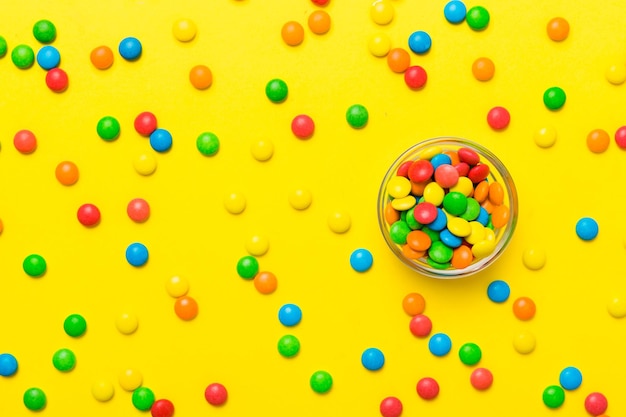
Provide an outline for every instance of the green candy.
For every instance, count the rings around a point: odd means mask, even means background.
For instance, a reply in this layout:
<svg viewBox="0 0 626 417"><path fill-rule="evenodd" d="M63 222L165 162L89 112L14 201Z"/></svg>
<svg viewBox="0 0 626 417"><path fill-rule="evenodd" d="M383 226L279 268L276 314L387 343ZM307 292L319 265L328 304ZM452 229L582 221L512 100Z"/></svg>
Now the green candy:
<svg viewBox="0 0 626 417"><path fill-rule="evenodd" d="M543 99L545 105L548 109L553 110L557 110L561 108L565 103L566 99L566 95L563 89L559 87L550 87L544 92Z"/></svg>
<svg viewBox="0 0 626 417"><path fill-rule="evenodd" d="M76 359L75 355L71 350L67 349L58 349L53 356L53 364L56 369L62 372L69 372L74 368L76 363Z"/></svg>
<svg viewBox="0 0 626 417"><path fill-rule="evenodd" d="M480 6L476 6L469 9L466 14L466 20L470 28L477 31L485 29L488 25L490 20L490 16L488 11L484 7Z"/></svg>
<svg viewBox="0 0 626 417"><path fill-rule="evenodd" d="M328 372L324 371L317 371L310 377L310 385L313 390L318 393L324 393L328 392L331 388L333 383L332 376Z"/></svg>
<svg viewBox="0 0 626 417"><path fill-rule="evenodd" d="M368 120L368 112L366 108L362 105L358 104L354 104L347 109L346 115L346 119L349 125L355 129L359 129L363 127L367 124Z"/></svg>
<svg viewBox="0 0 626 417"><path fill-rule="evenodd" d="M481 208L480 204L476 199L469 197L471 198L467 198L467 207L465 211L458 217L460 217L468 221L472 221L477 219L480 213L480 208Z"/></svg>
<svg viewBox="0 0 626 417"><path fill-rule="evenodd" d="M197 138L196 143L197 148L201 154L207 156L211 156L215 155L218 151L220 146L220 142L218 137L213 133L209 132L205 132L200 134Z"/></svg>
<svg viewBox="0 0 626 417"><path fill-rule="evenodd" d="M69 336L74 337L78 337L84 334L86 330L87 324L85 318L78 314L71 314L65 319L64 324L64 330Z"/></svg>
<svg viewBox="0 0 626 417"><path fill-rule="evenodd" d="M150 409L155 401L155 395L152 390L146 387L139 387L133 391L132 398L132 402L135 408L141 411L146 411Z"/></svg>
<svg viewBox="0 0 626 417"><path fill-rule="evenodd" d="M290 335L286 335L281 337L278 343L278 350L280 354L284 357L290 358L294 356L299 352L300 348L300 343L297 337Z"/></svg>
<svg viewBox="0 0 626 417"><path fill-rule="evenodd" d="M252 256L245 256L240 258L237 264L237 272L240 277L246 279L253 279L257 274L259 270L259 264L256 258Z"/></svg>
<svg viewBox="0 0 626 417"><path fill-rule="evenodd" d="M278 103L283 102L287 98L288 92L288 87L286 83L282 79L273 79L268 82L265 89L266 95L271 102Z"/></svg>
<svg viewBox="0 0 626 417"><path fill-rule="evenodd" d="M117 119L111 116L105 116L99 120L98 124L96 129L98 134L103 140L110 141L117 139L120 133L120 125Z"/></svg>
<svg viewBox="0 0 626 417"><path fill-rule="evenodd" d="M429 265L430 266L435 269L444 270L450 268L450 264L449 262L443 263L439 263L430 258L427 258L427 262Z"/></svg>
<svg viewBox="0 0 626 417"><path fill-rule="evenodd" d="M443 208L450 214L455 216L459 216L463 214L467 210L468 204L468 198L463 194L459 192L454 191L448 193L444 196L443 203Z"/></svg>
<svg viewBox="0 0 626 417"><path fill-rule="evenodd" d="M395 222L390 226L389 234L393 242L399 245L403 245L406 244L407 238L408 233L410 233L411 229L405 221L399 220Z"/></svg>
<svg viewBox="0 0 626 417"><path fill-rule="evenodd" d="M23 396L23 400L24 404L29 410L34 411L38 411L43 409L46 405L47 400L44 391L39 388L30 388L25 391Z"/></svg>
<svg viewBox="0 0 626 417"><path fill-rule="evenodd" d="M447 263L452 259L453 253L453 249L447 246L441 241L433 241L431 246L428 250L428 255L430 259L439 264L443 264Z"/></svg>
<svg viewBox="0 0 626 417"><path fill-rule="evenodd" d="M33 64L35 59L35 55L33 49L27 45L22 44L17 46L12 50L11 57L12 61L17 68L24 69L30 68Z"/></svg>
<svg viewBox="0 0 626 417"><path fill-rule="evenodd" d="M23 262L23 269L26 274L34 278L40 277L46 272L47 266L45 259L41 256L36 254L32 254L27 256Z"/></svg>
<svg viewBox="0 0 626 417"><path fill-rule="evenodd" d="M550 408L557 408L561 406L565 400L565 393L562 387L555 385L553 385L546 388L543 393L543 401L546 406Z"/></svg>
<svg viewBox="0 0 626 417"><path fill-rule="evenodd" d="M427 227L423 227L421 230L427 234L428 234L432 242L439 241L440 241L440 232L436 231L434 231L431 229Z"/></svg>
<svg viewBox="0 0 626 417"><path fill-rule="evenodd" d="M0 58L4 57L5 56L8 49L8 45L6 40L4 37L0 36Z"/></svg>
<svg viewBox="0 0 626 417"><path fill-rule="evenodd" d="M479 346L473 343L466 343L459 349L459 357L462 363L466 364L471 366L477 364L480 360L482 356L481 350Z"/></svg>
<svg viewBox="0 0 626 417"><path fill-rule="evenodd" d="M417 221L414 216L414 210L415 206L414 206L406 212L406 220L405 220L410 229L415 230L417 230L421 228L422 224Z"/></svg>
<svg viewBox="0 0 626 417"><path fill-rule="evenodd" d="M49 43L55 40L57 34L55 25L51 21L43 19L39 21L34 24L33 29L33 35L39 42L44 43Z"/></svg>

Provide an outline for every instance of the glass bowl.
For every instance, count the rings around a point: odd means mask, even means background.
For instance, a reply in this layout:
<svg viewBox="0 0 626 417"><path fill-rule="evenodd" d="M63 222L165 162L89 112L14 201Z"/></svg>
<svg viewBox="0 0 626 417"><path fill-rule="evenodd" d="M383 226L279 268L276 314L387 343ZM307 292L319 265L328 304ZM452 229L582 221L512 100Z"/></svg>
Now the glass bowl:
<svg viewBox="0 0 626 417"><path fill-rule="evenodd" d="M440 137L422 141L403 152L390 167L383 179L378 196L378 218L381 231L388 246L399 259L413 270L432 278L449 279L466 277L485 269L496 261L504 251L512 238L518 218L518 198L514 181L504 164L490 151L478 143L463 138L449 137Z"/></svg>

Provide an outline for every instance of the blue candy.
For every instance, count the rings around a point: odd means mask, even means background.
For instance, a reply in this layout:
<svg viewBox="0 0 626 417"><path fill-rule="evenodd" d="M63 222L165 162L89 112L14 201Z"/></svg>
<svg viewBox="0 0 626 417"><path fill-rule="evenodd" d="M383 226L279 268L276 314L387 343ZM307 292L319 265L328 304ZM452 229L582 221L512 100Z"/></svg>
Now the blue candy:
<svg viewBox="0 0 626 417"><path fill-rule="evenodd" d="M565 368L561 371L559 380L562 387L567 390L574 390L578 388L582 383L582 374L580 370L574 367L569 366Z"/></svg>
<svg viewBox="0 0 626 417"><path fill-rule="evenodd" d="M510 289L509 285L505 281L499 280L495 280L488 285L487 294L490 300L496 303L500 303L505 302L509 298L510 294Z"/></svg>
<svg viewBox="0 0 626 417"><path fill-rule="evenodd" d="M430 338L428 346L430 351L433 355L441 357L446 355L450 352L452 345L451 340L447 334L441 333L437 333Z"/></svg>
<svg viewBox="0 0 626 417"><path fill-rule="evenodd" d="M481 207L480 210L479 214L476 220L477 221L481 224L486 227L489 221L489 214L486 210L485 208Z"/></svg>
<svg viewBox="0 0 626 417"><path fill-rule="evenodd" d="M462 22L465 19L467 11L466 7L463 2L457 0L453 0L448 2L444 8L444 16L448 22L455 24Z"/></svg>
<svg viewBox="0 0 626 417"><path fill-rule="evenodd" d="M279 320L284 326L291 327L297 325L301 321L302 317L302 312L299 306L292 304L284 304L279 310L278 316Z"/></svg>
<svg viewBox="0 0 626 417"><path fill-rule="evenodd" d="M0 376L9 377L16 373L18 368L18 363L15 357L8 353L2 353L0 356Z"/></svg>
<svg viewBox="0 0 626 417"><path fill-rule="evenodd" d="M580 239L587 241L593 240L598 234L599 230L598 223L593 219L588 217L584 217L579 219L576 225L576 233Z"/></svg>
<svg viewBox="0 0 626 417"><path fill-rule="evenodd" d="M137 38L131 37L127 37L122 40L119 45L118 50L121 56L125 59L130 61L135 60L139 58L142 52L142 46L140 42Z"/></svg>
<svg viewBox="0 0 626 417"><path fill-rule="evenodd" d="M428 223L428 227L432 230L436 231L440 231L444 229L447 225L447 217L445 213L441 208L437 208L437 216L435 220L429 224Z"/></svg>
<svg viewBox="0 0 626 417"><path fill-rule="evenodd" d="M371 253L366 249L360 248L353 251L350 257L350 263L353 269L358 272L364 272L370 269L373 263L373 257Z"/></svg>
<svg viewBox="0 0 626 417"><path fill-rule="evenodd" d="M447 164L451 164L452 160L451 160L450 156L449 156L445 154L438 154L434 156L433 156L430 161L433 168L435 171L440 165Z"/></svg>
<svg viewBox="0 0 626 417"><path fill-rule="evenodd" d="M362 353L361 360L362 365L367 369L373 371L381 369L383 366L385 361L384 354L379 349L375 348L368 348Z"/></svg>
<svg viewBox="0 0 626 417"><path fill-rule="evenodd" d="M60 54L58 50L52 46L48 45L42 47L38 52L36 57L37 61L41 68L45 70L49 70L58 66L60 62Z"/></svg>
<svg viewBox="0 0 626 417"><path fill-rule="evenodd" d="M448 229L445 229L440 232L439 236L441 241L447 246L451 248L456 248L462 245L463 239L451 233Z"/></svg>
<svg viewBox="0 0 626 417"><path fill-rule="evenodd" d="M146 246L140 243L132 243L127 247L126 254L126 258L129 264L133 266L138 267L143 266L148 260L149 255Z"/></svg>
<svg viewBox="0 0 626 417"><path fill-rule="evenodd" d="M421 31L416 31L409 36L408 45L411 50L412 51L417 54L423 54L429 51L433 42L427 32Z"/></svg>
<svg viewBox="0 0 626 417"><path fill-rule="evenodd" d="M150 135L150 144L153 149L158 152L164 152L168 151L171 147L173 142L172 135L168 131L164 129L158 128Z"/></svg>

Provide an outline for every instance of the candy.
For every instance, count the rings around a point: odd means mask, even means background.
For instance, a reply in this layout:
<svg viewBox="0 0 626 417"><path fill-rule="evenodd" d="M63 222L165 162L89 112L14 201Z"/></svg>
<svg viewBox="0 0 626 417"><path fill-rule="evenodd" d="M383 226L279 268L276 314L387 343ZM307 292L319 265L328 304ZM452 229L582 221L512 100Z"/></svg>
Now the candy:
<svg viewBox="0 0 626 417"><path fill-rule="evenodd" d="M152 417L172 417L175 411L174 406L172 402L166 399L160 399L155 401L152 405L151 409L150 409Z"/></svg>
<svg viewBox="0 0 626 417"><path fill-rule="evenodd" d="M307 189L302 188L298 188L289 192L288 197L289 204L296 210L305 210L311 205L312 201L312 196L311 192Z"/></svg>
<svg viewBox="0 0 626 417"><path fill-rule="evenodd" d="M350 257L350 264L353 269L358 272L365 272L370 269L373 263L373 257L370 251L364 248L360 248L353 251Z"/></svg>
<svg viewBox="0 0 626 417"><path fill-rule="evenodd" d="M225 208L229 213L234 214L241 214L245 210L247 203L245 196L239 193L234 192L228 194L224 197L223 202Z"/></svg>
<svg viewBox="0 0 626 417"><path fill-rule="evenodd" d="M189 76L190 83L198 90L203 90L208 89L212 85L213 81L213 76L211 71L209 67L205 65L200 64L194 66L190 69Z"/></svg>
<svg viewBox="0 0 626 417"><path fill-rule="evenodd" d="M266 271L262 271L257 274L254 278L253 282L255 287L259 293L264 294L269 294L273 293L276 289L278 284L276 276L272 272Z"/></svg>
<svg viewBox="0 0 626 417"><path fill-rule="evenodd" d="M459 350L459 357L462 363L470 366L475 365L481 360L482 354L480 347L474 343L464 343Z"/></svg>
<svg viewBox="0 0 626 417"><path fill-rule="evenodd" d="M119 135L121 130L119 121L115 118L111 116L105 116L100 119L97 124L96 129L98 136L102 139L106 141L111 141L117 139Z"/></svg>
<svg viewBox="0 0 626 417"><path fill-rule="evenodd" d="M102 70L109 69L112 65L114 60L114 56L112 50L107 46L103 45L95 48L91 51L90 56L90 60L95 68Z"/></svg>
<svg viewBox="0 0 626 417"><path fill-rule="evenodd" d="M117 328L119 332L125 335L129 335L133 333L137 330L138 326L138 319L136 315L132 313L126 312L121 314L116 318L115 323Z"/></svg>
<svg viewBox="0 0 626 417"><path fill-rule="evenodd" d="M364 368L368 370L375 371L380 369L383 367L385 360L384 354L379 349L375 348L368 348L362 353L361 358L361 362Z"/></svg>
<svg viewBox="0 0 626 417"><path fill-rule="evenodd" d="M313 390L317 393L322 394L326 393L332 388L333 380L331 375L326 371L320 370L313 373L310 379L310 385Z"/></svg>
<svg viewBox="0 0 626 417"><path fill-rule="evenodd" d="M4 57L6 54L8 49L8 45L6 39L2 36L0 36L0 58Z"/></svg>
<svg viewBox="0 0 626 417"><path fill-rule="evenodd" d="M513 311L515 316L520 320L526 321L532 319L536 312L536 306L533 300L528 297L519 297L514 301L513 306Z"/></svg>
<svg viewBox="0 0 626 417"><path fill-rule="evenodd" d="M98 380L92 384L91 388L92 396L98 401L102 402L106 402L112 399L114 395L115 391L113 384L111 382L104 380Z"/></svg>
<svg viewBox="0 0 626 417"><path fill-rule="evenodd" d="M387 62L389 67L393 72L398 73L403 73L409 68L411 59L409 53L405 49L399 48L392 48L387 55Z"/></svg>
<svg viewBox="0 0 626 417"><path fill-rule="evenodd" d="M403 309L405 313L411 316L419 315L423 313L425 308L425 302L424 298L421 294L417 293L409 293L403 298L402 305Z"/></svg>
<svg viewBox="0 0 626 417"><path fill-rule="evenodd" d="M278 344L278 350L280 355L284 357L289 358L293 357L299 353L300 347L300 343L297 337L290 335L284 335L279 339Z"/></svg>
<svg viewBox="0 0 626 417"><path fill-rule="evenodd" d="M126 37L119 42L118 49L119 54L127 61L132 61L137 60L141 56L142 50L142 45L140 41L136 38L132 37Z"/></svg>
<svg viewBox="0 0 626 417"><path fill-rule="evenodd" d="M302 311L299 306L289 303L285 304L279 309L278 316L280 323L288 327L292 327L298 325L302 318Z"/></svg>
<svg viewBox="0 0 626 417"><path fill-rule="evenodd" d="M551 87L546 89L543 96L543 100L546 107L550 110L557 110L563 107L565 103L566 99L566 95L563 89L559 87Z"/></svg>
<svg viewBox="0 0 626 417"><path fill-rule="evenodd" d="M582 383L582 374L579 369L571 366L562 369L559 377L559 381L562 387L567 390L574 390L578 388Z"/></svg>
<svg viewBox="0 0 626 417"><path fill-rule="evenodd" d="M32 411L38 411L44 409L46 405L47 401L46 396L43 390L39 388L34 387L26 390L23 395L23 402L26 408Z"/></svg>
<svg viewBox="0 0 626 417"><path fill-rule="evenodd" d="M495 280L490 283L487 289L488 298L492 301L496 303L502 303L509 299L510 292L510 288L508 284L504 281L500 280Z"/></svg>
<svg viewBox="0 0 626 417"><path fill-rule="evenodd" d="M346 233L350 229L351 225L351 218L349 214L345 212L341 211L336 211L329 214L327 221L329 227L332 232L339 234Z"/></svg>
<svg viewBox="0 0 626 417"><path fill-rule="evenodd" d="M450 352L452 345L450 337L446 334L442 333L437 333L429 338L429 349L432 354L439 357L447 355Z"/></svg>
<svg viewBox="0 0 626 417"><path fill-rule="evenodd" d="M403 410L403 406L401 401L396 397L391 396L383 399L380 404L379 408L380 412L383 417L400 417Z"/></svg>
<svg viewBox="0 0 626 417"><path fill-rule="evenodd" d="M599 227L597 223L593 218L587 217L583 217L578 220L576 224L576 234L581 240L588 241L592 240L596 238L599 232Z"/></svg>
<svg viewBox="0 0 626 417"><path fill-rule="evenodd" d="M407 67L404 73L404 79L407 86L412 89L421 89L426 83L428 78L425 69L417 65Z"/></svg>
<svg viewBox="0 0 626 417"><path fill-rule="evenodd" d="M35 55L33 49L27 45L21 44L14 47L11 53L11 57L12 61L17 68L22 69L26 69L30 68L33 64L35 60Z"/></svg>
<svg viewBox="0 0 626 417"><path fill-rule="evenodd" d="M513 339L513 344L514 348L518 353L523 354L529 354L535 349L536 345L536 340L533 334L528 332L523 332L516 335Z"/></svg>
<svg viewBox="0 0 626 417"><path fill-rule="evenodd" d="M86 331L87 325L86 321L82 315L76 314L72 314L67 316L65 320L63 325L65 333L70 336L76 338L82 336Z"/></svg>
<svg viewBox="0 0 626 417"><path fill-rule="evenodd" d="M409 328L411 332L414 336L422 338L428 336L432 329L432 322L429 317L422 314L416 314L411 320L409 324Z"/></svg>
<svg viewBox="0 0 626 417"><path fill-rule="evenodd" d="M561 17L556 17L551 19L548 23L546 28L548 37L555 42L559 42L564 40L568 37L570 28L568 21Z"/></svg>
<svg viewBox="0 0 626 417"><path fill-rule="evenodd" d="M122 371L118 376L118 381L121 387L126 391L131 392L141 386L143 382L143 377L141 373L135 369L130 368Z"/></svg>
<svg viewBox="0 0 626 417"><path fill-rule="evenodd" d="M174 306L175 314L181 319L186 321L193 320L197 316L198 312L198 305L195 299L189 296L185 295L176 299Z"/></svg>
<svg viewBox="0 0 626 417"><path fill-rule="evenodd" d="M73 352L68 349L64 348L56 351L54 354L52 359L53 365L56 369L62 372L68 372L72 370L75 366L76 362L76 358Z"/></svg>
<svg viewBox="0 0 626 417"><path fill-rule="evenodd" d="M143 136L148 137L157 129L157 120L155 115L150 112L146 111L137 115L134 121L134 127L137 132L138 133Z"/></svg>
<svg viewBox="0 0 626 417"><path fill-rule="evenodd" d="M206 388L204 394L206 401L210 404L214 406L221 406L226 402L228 398L228 394L227 390L223 384L219 383L210 383Z"/></svg>
<svg viewBox="0 0 626 417"><path fill-rule="evenodd" d="M586 143L589 150L594 153L601 153L605 152L608 148L610 143L610 138L609 133L602 129L594 129L587 134Z"/></svg>
<svg viewBox="0 0 626 417"><path fill-rule="evenodd" d="M54 92L60 93L66 90L69 82L69 79L67 74L63 69L59 68L53 68L47 72L45 79L47 87Z"/></svg>
<svg viewBox="0 0 626 417"><path fill-rule="evenodd" d="M136 171L141 175L147 176L153 174L157 167L157 162L155 157L151 154L141 154L133 160L133 165Z"/></svg>
<svg viewBox="0 0 626 417"><path fill-rule="evenodd" d="M202 155L207 156L211 156L216 155L220 148L220 142L218 136L211 132L202 132L196 139L196 146L198 150Z"/></svg>
<svg viewBox="0 0 626 417"><path fill-rule="evenodd" d="M140 267L144 265L148 261L149 255L147 247L141 243L135 242L129 245L126 250L126 258L129 264L135 267Z"/></svg>
<svg viewBox="0 0 626 417"><path fill-rule="evenodd" d="M18 362L16 358L12 354L6 353L2 353L0 356L0 376L7 377L14 375L18 369Z"/></svg>
<svg viewBox="0 0 626 417"><path fill-rule="evenodd" d="M321 35L326 33L330 30L331 24L331 20L329 14L322 10L314 10L309 16L307 21L309 28L314 34Z"/></svg>
<svg viewBox="0 0 626 417"><path fill-rule="evenodd" d="M587 412L593 416L600 416L605 412L608 407L608 401L606 397L601 393L597 392L593 392L588 395L585 399L584 405Z"/></svg>
<svg viewBox="0 0 626 417"><path fill-rule="evenodd" d="M168 151L171 149L173 141L172 136L170 132L162 128L158 128L153 131L149 138L150 145L154 151L162 153Z"/></svg>
<svg viewBox="0 0 626 417"><path fill-rule="evenodd" d="M542 148L548 148L554 145L556 141L557 137L557 132L555 128L549 127L544 127L539 129L534 133L533 138L536 145Z"/></svg>
<svg viewBox="0 0 626 417"><path fill-rule="evenodd" d="M465 19L467 10L465 5L462 1L456 0L452 0L447 3L444 8L444 16L447 21L451 23L456 24L461 22Z"/></svg>
<svg viewBox="0 0 626 417"><path fill-rule="evenodd" d="M613 64L608 66L605 72L605 77L611 84L615 85L619 85L623 84L626 80L626 65L622 63Z"/></svg>
<svg viewBox="0 0 626 417"><path fill-rule="evenodd" d="M615 318L621 318L626 317L626 303L624 298L619 297L615 297L610 300L607 306L607 311L608 309L609 314Z"/></svg>
<svg viewBox="0 0 626 417"><path fill-rule="evenodd" d="M49 70L58 66L60 62L60 53L54 46L46 45L40 49L37 53L36 59L41 68L45 70Z"/></svg>
<svg viewBox="0 0 626 417"><path fill-rule="evenodd" d="M140 411L146 411L150 409L155 401L155 395L151 389L147 387L141 386L133 391L132 396L132 403L135 408Z"/></svg>
<svg viewBox="0 0 626 417"><path fill-rule="evenodd" d="M237 272L240 277L246 279L253 279L259 271L259 264L256 258L252 256L244 256L238 260L236 267Z"/></svg>
<svg viewBox="0 0 626 417"><path fill-rule="evenodd" d="M386 25L390 23L393 19L395 14L394 6L390 0L377 0L372 3L370 10L370 17L376 24L381 25Z"/></svg>
<svg viewBox="0 0 626 417"><path fill-rule="evenodd" d="M174 36L178 41L183 42L188 42L194 39L197 33L197 26L192 20L183 18L185 19L179 19L175 21L172 28L172 32Z"/></svg>
<svg viewBox="0 0 626 417"><path fill-rule="evenodd" d="M522 259L523 263L528 269L533 270L538 270L544 267L547 260L546 251L540 248L528 248L523 252Z"/></svg>
<svg viewBox="0 0 626 417"><path fill-rule="evenodd" d="M349 125L354 128L357 129L364 127L368 121L368 111L363 105L359 104L354 104L347 109L346 115L346 119Z"/></svg>
<svg viewBox="0 0 626 417"><path fill-rule="evenodd" d="M25 154L29 154L35 151L37 146L37 140L35 135L32 131L28 130L20 130L14 135L13 142L14 146L20 153Z"/></svg>
<svg viewBox="0 0 626 417"><path fill-rule="evenodd" d="M436 398L438 395L440 390L439 385L435 379L428 377L426 377L419 380L416 386L417 393L422 399L429 400Z"/></svg>
<svg viewBox="0 0 626 417"><path fill-rule="evenodd" d="M315 125L313 119L307 115L301 114L294 117L291 124L291 129L294 135L300 139L307 139L311 137L314 133Z"/></svg>
<svg viewBox="0 0 626 417"><path fill-rule="evenodd" d="M510 114L506 108L499 106L491 108L487 116L487 121L490 127L496 130L500 130L504 129L509 125L510 121Z"/></svg>
<svg viewBox="0 0 626 417"><path fill-rule="evenodd" d="M91 227L96 225L100 222L101 216L99 209L95 205L91 204L84 204L79 207L77 214L77 218L81 224L87 227Z"/></svg>
<svg viewBox="0 0 626 417"><path fill-rule="evenodd" d="M493 381L493 374L488 369L484 368L477 368L471 373L470 378L470 382L473 387L478 390L486 390L492 385Z"/></svg>
<svg viewBox="0 0 626 417"><path fill-rule="evenodd" d="M368 48L371 54L376 57L382 57L386 56L389 52L391 48L391 41L388 35L384 33L379 33L371 36L368 41Z"/></svg>
<svg viewBox="0 0 626 417"><path fill-rule="evenodd" d="M26 274L34 278L40 277L44 275L47 269L47 265L45 259L41 256L37 254L31 254L26 257L23 262L23 269Z"/></svg>
<svg viewBox="0 0 626 417"><path fill-rule="evenodd" d="M280 103L284 101L287 97L288 93L288 87L285 81L281 79L276 78L269 81L266 85L265 91L267 98L271 101L275 103Z"/></svg>
<svg viewBox="0 0 626 417"><path fill-rule="evenodd" d="M548 407L552 409L560 407L564 403L565 399L565 394L563 389L560 386L552 385L545 388L542 396L544 404Z"/></svg>
<svg viewBox="0 0 626 417"><path fill-rule="evenodd" d="M304 30L301 24L297 22L293 21L289 21L284 24L281 30L281 36L283 40L287 45L292 46L296 46L301 44L304 38Z"/></svg>
<svg viewBox="0 0 626 417"><path fill-rule="evenodd" d="M250 150L252 155L257 161L262 162L268 161L273 156L274 150L274 146L271 140L265 140L261 139L252 143Z"/></svg>
<svg viewBox="0 0 626 417"><path fill-rule="evenodd" d="M465 19L467 23L470 28L476 31L484 30L488 26L490 19L490 15L488 11L484 7L480 6L474 6L468 10L466 14Z"/></svg>
<svg viewBox="0 0 626 417"><path fill-rule="evenodd" d="M173 276L166 281L165 286L166 290L171 297L177 298L186 295L189 290L190 285L188 279L178 276Z"/></svg>
<svg viewBox="0 0 626 417"><path fill-rule="evenodd" d="M50 20L43 19L36 22L33 27L32 31L34 36L39 42L44 43L49 43L53 42L56 38L57 31L55 26Z"/></svg>
<svg viewBox="0 0 626 417"><path fill-rule="evenodd" d="M423 31L417 31L412 33L409 37L408 42L409 49L413 52L417 54L423 54L427 53L430 49L432 45L432 41L430 35Z"/></svg>
<svg viewBox="0 0 626 417"><path fill-rule="evenodd" d="M149 218L150 214L150 207L147 201L141 198L136 198L128 202L127 209L127 214L130 219L137 223L143 223Z"/></svg>

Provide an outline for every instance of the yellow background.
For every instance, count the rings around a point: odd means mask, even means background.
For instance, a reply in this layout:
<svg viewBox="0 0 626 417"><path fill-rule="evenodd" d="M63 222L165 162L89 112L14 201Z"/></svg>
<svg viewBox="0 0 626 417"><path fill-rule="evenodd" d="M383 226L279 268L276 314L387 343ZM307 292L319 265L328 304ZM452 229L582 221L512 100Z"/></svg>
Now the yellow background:
<svg viewBox="0 0 626 417"><path fill-rule="evenodd" d="M12 378L0 378L0 416L31 416L22 403L23 391L32 386L42 387L49 400L43 416L141 416L117 382L117 374L130 366L142 372L145 386L176 404L176 415L376 416L381 399L394 394L404 402L404 415L481 415L586 416L583 403L588 392L601 391L609 398L609 416L624 415L624 322L606 313L612 297L626 297L624 250L624 152L613 143L604 154L592 154L585 146L586 133L600 127L612 134L625 123L626 87L608 84L603 72L609 65L626 63L626 7L622 1L481 1L492 15L488 29L478 33L443 18L444 1L392 1L396 17L388 26L378 26L369 18L370 1L329 1L332 29L324 36L313 35L305 21L317 7L309 1L42 1L26 0L4 4L0 19L0 31L11 47L24 42L39 50L31 28L38 19L51 19L58 29L56 46L71 80L68 91L58 95L47 89L41 67L17 70L8 54L0 60L0 217L5 224L0 240L1 317L0 350L17 356L20 371ZM519 225L507 252L489 269L468 279L449 281L429 279L407 269L386 247L377 224L376 201L381 179L397 155L420 140L441 135L463 136L486 145L505 162L517 183L520 201ZM422 91L410 91L400 76L367 50L368 37L381 31L389 36L394 47L407 47L408 36L415 30L426 30L434 40L430 53L410 59L425 68L430 79ZM175 140L170 153L156 154L158 170L146 178L135 173L132 160L152 149L133 129L133 118L142 111L152 111ZM434 358L424 340L411 336L401 300L409 292L423 293L435 332L446 332L454 343L450 355ZM235 273L236 261L246 254L244 242L257 233L268 237L271 249L259 259L261 269L275 272L280 283L275 294L263 295ZM178 319L164 284L173 274L187 277L201 311L191 323ZM558 383L559 371L570 365L582 369L583 383L557 411L547 409L540 398L545 387ZM458 347L472 340L484 351L481 365L494 372L494 385L486 392L475 391L468 381L472 369L459 362ZM315 136L305 142L295 138L289 129L292 117L308 113L316 122ZM107 114L119 119L123 132L115 142L105 142L96 136L96 122ZM137 196L147 199L153 212L146 224L135 224L126 216L126 203ZM65 159L77 163L81 179L73 187L60 186L54 175L55 166ZM11 144L14 133L25 128L36 133L39 146L33 155L20 155ZM557 44L546 37L546 23L554 16L564 16L572 26L568 40ZM203 63L212 69L215 81L209 90L197 91L188 81L189 69ZM89 60L90 50L103 43L115 51L115 64L105 72L94 69ZM512 315L512 301L519 296L530 296L538 304L535 319L522 323ZM198 26L197 38L186 45L176 41L171 28L177 18L192 18ZM144 52L137 62L125 62L116 51L119 41L128 35L139 38ZM125 248L134 241L146 244L151 256L145 268L133 268L125 261ZM289 301L303 308L303 321L295 328L284 328L277 319L278 308ZM480 56L490 57L496 65L496 77L484 84L472 78L471 63ZM304 43L288 48L280 38L281 26L292 19L306 27ZM204 130L216 133L222 146L215 157L203 157L195 147L195 138ZM371 120L363 130L353 130L345 121L346 108L358 102L368 108ZM44 277L33 280L22 271L22 260L30 253L42 254L49 266ZM512 112L511 125L504 131L492 131L485 121L489 108L500 105ZM101 208L102 222L88 230L76 221L76 209L87 201ZM558 112L547 111L542 102L543 90L556 84L567 92L567 104ZM63 320L70 313L81 313L89 323L86 335L74 340L63 332ZM65 346L77 355L77 367L65 375L52 367L52 353ZM387 356L384 368L377 372L366 371L359 362L362 351L377 346ZM219 409L205 403L204 387L219 381L230 391L228 403ZM597 219L600 235L590 243L575 237L575 222L585 215ZM288 82L289 98L275 105L265 97L265 83L276 76ZM277 339L289 332L299 337L302 347L298 356L287 360L276 352ZM493 279L507 280L512 297L501 306L488 300L485 288ZM438 380L442 391L435 401L420 400L415 391L416 382L427 375ZM374 255L373 269L360 275L350 268L349 255L362 246ZM333 390L322 396L309 389L309 376L320 368L334 377ZM350 213L353 228L339 236L327 227L327 216L337 209ZM524 268L521 254L530 247L547 251L547 265L535 272ZM286 200L290 190L307 187L314 197L309 210L295 211ZM523 330L536 335L537 349L526 357L513 350L512 338ZM89 391L99 378L113 382L117 390L111 402L98 404ZM116 331L115 317L128 310L139 316L139 330L128 337ZM247 197L247 209L238 217L223 209L223 196L238 191ZM263 163L252 158L249 147L258 140L271 140L275 146L274 158ZM548 125L559 131L556 144L548 150L534 145L533 132Z"/></svg>

